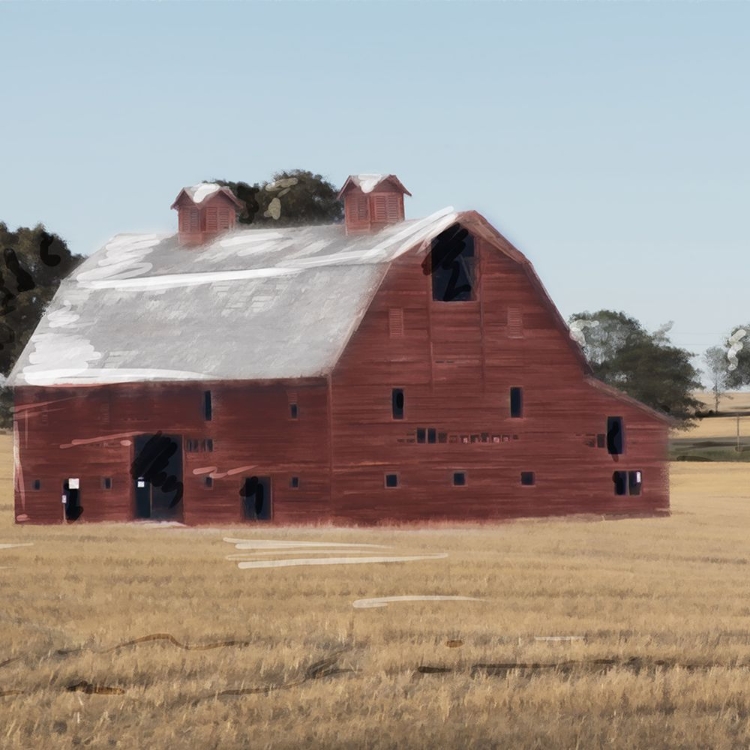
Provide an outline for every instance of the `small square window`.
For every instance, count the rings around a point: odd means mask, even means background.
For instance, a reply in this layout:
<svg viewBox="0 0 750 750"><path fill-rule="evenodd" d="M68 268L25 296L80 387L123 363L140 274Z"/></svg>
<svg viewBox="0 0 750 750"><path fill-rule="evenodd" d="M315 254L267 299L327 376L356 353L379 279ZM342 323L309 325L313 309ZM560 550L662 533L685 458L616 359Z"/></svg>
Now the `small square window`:
<svg viewBox="0 0 750 750"><path fill-rule="evenodd" d="M417 443L425 443L426 441L426 429L424 428L418 428L416 432L417 436Z"/></svg>
<svg viewBox="0 0 750 750"><path fill-rule="evenodd" d="M102 480L102 488L108 490L112 488L112 479L109 477L103 477Z"/></svg>
<svg viewBox="0 0 750 750"><path fill-rule="evenodd" d="M298 406L296 403L292 403L291 405L290 403L290 418L293 419L297 419L298 417Z"/></svg>
<svg viewBox="0 0 750 750"><path fill-rule="evenodd" d="M441 433L438 433L438 442L441 443L447 443L448 439L447 433L443 432L439 432Z"/></svg>
<svg viewBox="0 0 750 750"><path fill-rule="evenodd" d="M385 474L385 486L388 488L393 488L398 486L398 474Z"/></svg>
<svg viewBox="0 0 750 750"><path fill-rule="evenodd" d="M480 442L481 439L479 434L474 434L472 435L471 436L471 443L476 443Z"/></svg>
<svg viewBox="0 0 750 750"><path fill-rule="evenodd" d="M470 439L468 435L462 435L461 438L461 443L469 443L470 441Z"/></svg>
<svg viewBox="0 0 750 750"><path fill-rule="evenodd" d="M501 436L499 435L492 435L492 442L495 443L500 443L501 441Z"/></svg>
<svg viewBox="0 0 750 750"><path fill-rule="evenodd" d="M41 482L39 479L35 479L33 483L33 489L36 490L40 490L41 488Z"/></svg>
<svg viewBox="0 0 750 750"><path fill-rule="evenodd" d="M437 439L437 432L435 428L428 428L427 433L427 443L436 443Z"/></svg>
<svg viewBox="0 0 750 750"><path fill-rule="evenodd" d="M601 434L597 434L596 439L597 448L604 448L606 443L605 444L605 439L606 437L604 433L599 433Z"/></svg>
<svg viewBox="0 0 750 750"><path fill-rule="evenodd" d="M208 476L204 477L204 484L206 488L213 488L214 481L212 477Z"/></svg>
<svg viewBox="0 0 750 750"><path fill-rule="evenodd" d="M405 402L403 389L392 389L392 419L404 419L404 406Z"/></svg>
<svg viewBox="0 0 750 750"><path fill-rule="evenodd" d="M453 486L466 486L466 476L465 472L455 472L453 475Z"/></svg>
<svg viewBox="0 0 750 750"><path fill-rule="evenodd" d="M535 472L521 472L521 484L525 486L531 486L535 484Z"/></svg>
<svg viewBox="0 0 750 750"><path fill-rule="evenodd" d="M293 476L290 480L290 487L295 489L299 488L299 477Z"/></svg>
<svg viewBox="0 0 750 750"><path fill-rule="evenodd" d="M641 494L642 480L642 471L630 471L628 474L628 482L629 494L632 496L637 496Z"/></svg>

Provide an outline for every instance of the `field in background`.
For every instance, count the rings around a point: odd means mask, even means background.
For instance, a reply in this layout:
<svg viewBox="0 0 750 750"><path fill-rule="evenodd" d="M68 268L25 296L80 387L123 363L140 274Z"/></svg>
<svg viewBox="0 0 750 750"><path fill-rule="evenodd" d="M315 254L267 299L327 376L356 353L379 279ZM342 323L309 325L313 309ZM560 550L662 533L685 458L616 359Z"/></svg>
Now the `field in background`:
<svg viewBox="0 0 750 750"><path fill-rule="evenodd" d="M532 520L493 526L437 527L425 529L188 529L126 524L19 527L12 524L10 440L0 439L0 746L4 748L118 747L123 748L422 748L503 747L731 748L750 745L750 575L750 466L743 464L672 464L672 517L634 520ZM240 569L237 561L325 557L327 553L284 554L284 550L240 550L223 538L379 545L335 552L342 556L412 556L444 554L448 557L396 563ZM407 595L461 595L483 601L395 602L380 608L354 608L356 599ZM177 643L162 639L108 649L149 634L170 634ZM204 650L179 647L241 642Z"/></svg>
<svg viewBox="0 0 750 750"><path fill-rule="evenodd" d="M673 431L671 437L670 456L672 460L705 461L750 461L750 392L733 392L722 397L719 406L719 414L724 416L712 416L698 420L692 429L685 431ZM713 410L715 405L713 397L710 393L696 393L695 397L704 403L706 410ZM739 442L737 438L739 420Z"/></svg>

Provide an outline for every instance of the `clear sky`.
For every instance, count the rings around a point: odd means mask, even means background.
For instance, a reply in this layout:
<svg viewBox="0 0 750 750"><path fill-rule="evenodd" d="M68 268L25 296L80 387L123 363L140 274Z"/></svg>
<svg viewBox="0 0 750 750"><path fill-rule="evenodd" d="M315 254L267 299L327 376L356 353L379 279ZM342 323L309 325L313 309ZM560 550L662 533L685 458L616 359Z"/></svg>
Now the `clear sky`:
<svg viewBox="0 0 750 750"><path fill-rule="evenodd" d="M380 0L281 2L113 2L18 3L0 1L0 219L12 227L40 222L66 239L74 252L90 254L115 233L176 230L176 214L168 208L182 186L213 178L261 181L278 169L301 168L322 173L339 186L350 172L393 172L408 187L407 218L421 217L445 206L480 211L531 260L563 315L606 307L627 312L651 328L673 319L672 341L697 353L720 341L737 324L750 322L750 2L387 2Z"/></svg>

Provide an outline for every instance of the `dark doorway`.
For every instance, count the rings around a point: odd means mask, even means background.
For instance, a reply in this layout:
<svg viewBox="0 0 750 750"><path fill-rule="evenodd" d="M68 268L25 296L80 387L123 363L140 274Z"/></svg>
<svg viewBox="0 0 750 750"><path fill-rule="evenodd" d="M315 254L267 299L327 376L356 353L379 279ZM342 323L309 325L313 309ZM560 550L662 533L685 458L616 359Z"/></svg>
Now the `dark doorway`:
<svg viewBox="0 0 750 750"><path fill-rule="evenodd" d="M134 439L134 451L135 459L131 468L135 492L135 517L140 519L173 520L181 521L183 517L182 495L183 491L182 442L181 436L157 435L140 435Z"/></svg>
<svg viewBox="0 0 750 750"><path fill-rule="evenodd" d="M243 518L247 520L271 520L272 516L271 493L271 481L269 477L254 477L244 478L242 484L240 492L242 499L242 508Z"/></svg>
<svg viewBox="0 0 750 750"><path fill-rule="evenodd" d="M65 480L63 484L63 496L65 499L65 517L67 521L75 521L82 515L83 511L81 504L81 499L79 485L79 480Z"/></svg>

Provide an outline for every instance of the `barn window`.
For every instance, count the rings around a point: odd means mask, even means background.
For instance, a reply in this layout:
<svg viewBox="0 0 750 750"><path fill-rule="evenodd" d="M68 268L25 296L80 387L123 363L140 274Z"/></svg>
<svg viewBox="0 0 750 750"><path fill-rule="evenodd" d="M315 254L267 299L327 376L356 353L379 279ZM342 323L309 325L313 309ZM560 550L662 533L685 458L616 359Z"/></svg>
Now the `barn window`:
<svg viewBox="0 0 750 750"><path fill-rule="evenodd" d="M208 207L206 210L206 231L211 232L216 232L218 228L218 212L216 207Z"/></svg>
<svg viewBox="0 0 750 750"><path fill-rule="evenodd" d="M205 477L204 478L204 486L209 489L213 488L213 486L214 482L212 477L208 476L207 476Z"/></svg>
<svg viewBox="0 0 750 750"><path fill-rule="evenodd" d="M290 409L290 418L293 419L298 419L298 406L296 403L292 403L289 405Z"/></svg>
<svg viewBox="0 0 750 750"><path fill-rule="evenodd" d="M200 230L199 211L197 208L187 208L187 217L188 231L192 232L196 232Z"/></svg>
<svg viewBox="0 0 750 750"><path fill-rule="evenodd" d="M294 489L300 488L299 487L299 477L295 476L292 476L290 480L290 487Z"/></svg>
<svg viewBox="0 0 750 750"><path fill-rule="evenodd" d="M386 216L389 223L393 222L394 223L399 221L401 217L400 206L400 199L398 194L386 194Z"/></svg>
<svg viewBox="0 0 750 750"><path fill-rule="evenodd" d="M204 391L204 417L206 421L212 421L212 398L211 391Z"/></svg>
<svg viewBox="0 0 750 750"><path fill-rule="evenodd" d="M392 389L392 419L404 419L404 393L403 389Z"/></svg>
<svg viewBox="0 0 750 750"><path fill-rule="evenodd" d="M432 297L434 301L448 302L467 301L475 299L474 287L475 283L475 257L474 240L467 230L458 224L454 224L436 237L432 242L431 250L422 270L432 275Z"/></svg>
<svg viewBox="0 0 750 750"><path fill-rule="evenodd" d="M453 472L453 486L466 486L466 476L465 472Z"/></svg>
<svg viewBox="0 0 750 750"><path fill-rule="evenodd" d="M443 432L439 432L441 433L438 433L438 442L441 443L446 443L448 442L448 438L447 433Z"/></svg>
<svg viewBox="0 0 750 750"><path fill-rule="evenodd" d="M624 442L623 417L607 417L607 429L606 440L608 453L615 455L624 454Z"/></svg>
<svg viewBox="0 0 750 750"><path fill-rule="evenodd" d="M220 209L218 213L218 229L221 231L226 230L230 227L229 209Z"/></svg>
<svg viewBox="0 0 750 750"><path fill-rule="evenodd" d="M428 428L427 433L427 443L437 443L437 432L435 428Z"/></svg>
<svg viewBox="0 0 750 750"><path fill-rule="evenodd" d="M386 196L384 194L373 196L373 206L374 222L385 222L387 219L387 207Z"/></svg>
<svg viewBox="0 0 750 750"><path fill-rule="evenodd" d="M393 488L398 486L398 474L385 474L385 487L389 488Z"/></svg>
<svg viewBox="0 0 750 750"><path fill-rule="evenodd" d="M112 488L112 479L109 477L103 477L102 480L102 488L108 490Z"/></svg>
<svg viewBox="0 0 750 750"><path fill-rule="evenodd" d="M629 494L632 496L637 496L641 494L642 478L642 471L630 471L628 474L628 478Z"/></svg>
<svg viewBox="0 0 750 750"><path fill-rule="evenodd" d="M521 484L525 486L530 486L535 485L535 472L521 472Z"/></svg>
<svg viewBox="0 0 750 750"><path fill-rule="evenodd" d="M424 428L418 428L416 432L416 435L417 443L425 443L426 441L426 429Z"/></svg>
<svg viewBox="0 0 750 750"><path fill-rule="evenodd" d="M33 483L33 489L36 490L40 490L41 488L41 482L39 479L35 479Z"/></svg>
<svg viewBox="0 0 750 750"><path fill-rule="evenodd" d="M597 444L597 448L604 448L606 443L605 442L606 437L605 434L601 433L597 434L596 438Z"/></svg>
<svg viewBox="0 0 750 750"><path fill-rule="evenodd" d="M523 389L520 387L512 387L510 390L510 416L513 418L523 418Z"/></svg>
<svg viewBox="0 0 750 750"><path fill-rule="evenodd" d="M369 221L369 199L367 195L350 195L346 203L347 211L351 221L360 223Z"/></svg>
<svg viewBox="0 0 750 750"><path fill-rule="evenodd" d="M627 472L623 471L615 471L612 476L614 485L614 495L621 496L627 495Z"/></svg>

